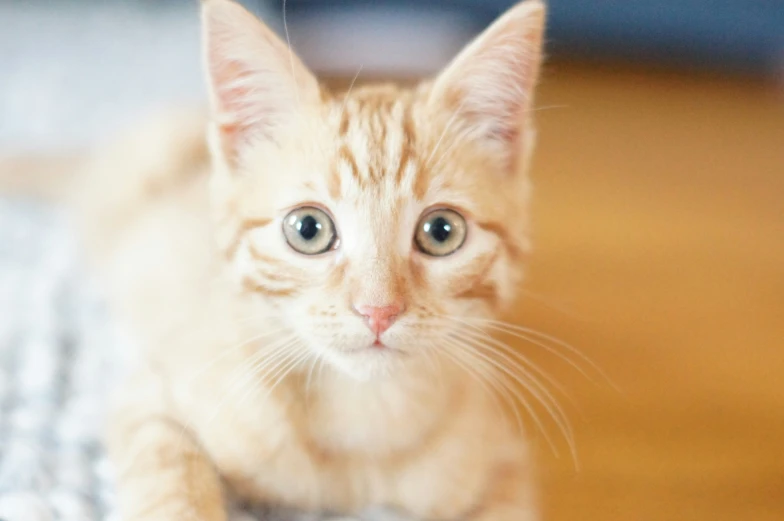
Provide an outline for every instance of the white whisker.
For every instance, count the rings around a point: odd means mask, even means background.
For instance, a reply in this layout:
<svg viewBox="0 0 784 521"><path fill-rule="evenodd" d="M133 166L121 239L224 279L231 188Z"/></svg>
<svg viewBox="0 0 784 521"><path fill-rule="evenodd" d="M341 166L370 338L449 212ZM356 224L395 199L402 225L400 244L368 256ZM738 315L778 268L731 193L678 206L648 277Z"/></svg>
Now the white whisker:
<svg viewBox="0 0 784 521"><path fill-rule="evenodd" d="M232 395L245 385L251 385L255 376L257 376L262 369L283 356L285 360L288 356L288 348L296 339L292 336L281 341L276 345L256 354L233 371L230 380L233 380L228 390L224 391L224 395L218 403L207 421L209 423L213 422L220 412L221 408ZM233 376L239 371L241 374L234 379Z"/></svg>
<svg viewBox="0 0 784 521"><path fill-rule="evenodd" d="M306 350L298 356L290 357L289 362L275 372L275 374L270 376L270 379L276 376L278 377L271 385L267 386L267 390L264 396L267 399L277 387L293 370L307 359L310 353ZM302 344L298 342L294 344L301 346Z"/></svg>
<svg viewBox="0 0 784 521"><path fill-rule="evenodd" d="M497 339L481 328L461 321L461 326L470 328L474 331L468 331L461 328L461 332L485 343L492 344L488 348L494 347L503 350L502 356L515 366L524 365L519 369L528 375L528 368L551 385L562 395L572 403L576 408L577 405L567 391L548 373L539 367L523 354ZM514 357L510 361L508 357ZM542 384L537 381L537 384Z"/></svg>
<svg viewBox="0 0 784 521"><path fill-rule="evenodd" d="M269 393L273 392L278 385L290 374L298 367L305 363L310 356L312 356L308 350L303 350L303 352L297 357L287 367L284 372L281 372L278 377L269 388ZM297 344L302 347L301 343Z"/></svg>
<svg viewBox="0 0 784 521"><path fill-rule="evenodd" d="M541 397L534 391L524 381L517 377L497 361L483 353L476 350L475 346L465 342L460 338L452 337L453 342L493 367L500 373L513 380L529 392L543 404ZM525 398L516 387L512 387L511 391L517 399L517 400L526 410L536 425L538 430L544 435L546 441L555 455L559 457L560 453L555 444L548 434L544 424L536 411ZM554 417L552 410L545 405L549 414ZM561 423L556 421L557 424Z"/></svg>
<svg viewBox="0 0 784 521"><path fill-rule="evenodd" d="M506 366L488 356L489 362L527 391L542 405L561 431L569 447L575 466L579 467L576 449L575 440L572 426L564 410L552 394L537 378L518 363L503 353L499 353L489 345L482 343L479 339L462 330L462 334L469 335L471 342L465 341L468 345L477 349L481 349L494 355L499 356L522 374L517 375ZM478 352L477 354L483 357L488 355Z"/></svg>
<svg viewBox="0 0 784 521"><path fill-rule="evenodd" d="M194 372L185 379L190 382L200 376L216 363L241 347L253 342L267 337L280 332L283 329L279 329L274 331L265 331L265 332L242 341L227 349L221 350L221 352L202 367Z"/></svg>
<svg viewBox="0 0 784 521"><path fill-rule="evenodd" d="M313 357L313 361L307 374L305 385L305 391L304 391L306 399L310 396L310 388L314 372L316 366L322 362L322 355L316 353Z"/></svg>
<svg viewBox="0 0 784 521"><path fill-rule="evenodd" d="M485 327L509 334L539 346L568 363L572 367L594 384L598 385L595 379L588 375L584 368L583 368L573 360L552 346L536 340L527 335L531 335L553 343L565 349L570 353L576 356L585 363L595 372L611 387L620 394L624 394L611 380L603 370L592 360L573 346L551 335L529 328L495 320L472 318L471 320L481 324Z"/></svg>
<svg viewBox="0 0 784 521"><path fill-rule="evenodd" d="M347 104L354 86L363 68L363 65L360 66L353 78L347 91L344 96L341 110L341 114L345 114Z"/></svg>
<svg viewBox="0 0 784 521"><path fill-rule="evenodd" d="M479 383L490 398L491 398L501 414L503 414L503 407L499 400L499 395L505 398L514 413L518 428L521 432L525 432L524 423L513 398L506 387L500 384L495 378L491 378L492 373L485 362L472 356L471 352L460 346L451 343L445 348L438 351L449 359L459 368ZM463 360L459 355L471 358L471 360ZM454 353L450 350L453 346L456 350ZM449 341L449 338L441 338L445 341ZM485 371L478 371L479 368L485 369ZM488 385L492 386L493 390L488 387Z"/></svg>
<svg viewBox="0 0 784 521"><path fill-rule="evenodd" d="M294 55L291 43L287 20L287 13L286 4L287 0L282 0L282 18L288 51L291 73L295 86L295 94L300 110L302 107L298 85L294 65Z"/></svg>
<svg viewBox="0 0 784 521"><path fill-rule="evenodd" d="M296 339L289 339L289 341L279 347L273 355L259 361L246 371L245 375L239 383L235 382L233 387L237 387L248 386L247 390L240 395L236 401L235 409L238 410L246 398L257 388L260 381L266 377L268 372L275 370L289 360L292 355L290 352L291 347L296 343Z"/></svg>
<svg viewBox="0 0 784 521"><path fill-rule="evenodd" d="M583 321L585 320L567 309L563 304L556 303L552 300L532 291L520 287L517 291L524 296L541 304L545 307L549 309L557 312L572 319Z"/></svg>
<svg viewBox="0 0 784 521"><path fill-rule="evenodd" d="M546 110L558 109L562 109L569 108L569 106L567 105L550 105L546 106L542 106L530 108L525 112L529 113L536 112Z"/></svg>
<svg viewBox="0 0 784 521"><path fill-rule="evenodd" d="M424 163L429 170L431 166L431 160L435 155L439 148L444 138L447 134L453 124L456 120L462 109L465 103L465 100L463 100L458 107L452 114L444 127L444 128L431 153L428 158Z"/></svg>

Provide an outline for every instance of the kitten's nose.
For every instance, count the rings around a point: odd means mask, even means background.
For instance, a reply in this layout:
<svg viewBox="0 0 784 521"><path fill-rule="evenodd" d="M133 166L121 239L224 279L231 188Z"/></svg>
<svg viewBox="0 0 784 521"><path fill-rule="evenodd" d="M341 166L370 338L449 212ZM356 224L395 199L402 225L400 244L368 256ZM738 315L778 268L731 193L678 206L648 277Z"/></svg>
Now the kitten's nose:
<svg viewBox="0 0 784 521"><path fill-rule="evenodd" d="M371 330L378 337L391 327L391 326L403 310L403 304L397 302L392 304L383 306L355 306L355 310L364 317L368 326Z"/></svg>

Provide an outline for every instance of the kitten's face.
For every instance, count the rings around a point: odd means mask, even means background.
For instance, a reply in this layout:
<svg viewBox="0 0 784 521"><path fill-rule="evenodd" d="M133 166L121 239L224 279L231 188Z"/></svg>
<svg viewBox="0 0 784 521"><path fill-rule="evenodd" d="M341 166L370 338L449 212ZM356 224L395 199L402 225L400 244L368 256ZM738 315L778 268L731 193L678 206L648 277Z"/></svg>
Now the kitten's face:
<svg viewBox="0 0 784 521"><path fill-rule="evenodd" d="M477 42L433 83L412 91L383 87L363 88L335 98L322 92L301 64L291 57L294 78L289 85L300 93L266 91L267 101L254 92L253 75L270 90L287 77L288 56L278 57L280 43L262 28L251 25L257 39L243 38L242 45L260 45L282 72L267 64L263 71L238 69L243 49L235 50L230 60L208 55L215 100L223 113L234 116L217 123L212 137L217 159L213 190L219 222L219 239L246 290L273 305L291 331L317 354L359 379L388 370L413 357L428 356L426 350L447 349L460 322L495 313L511 300L527 245L527 182L524 172L532 140L525 111L529 99L524 85L533 85L532 71L515 77L513 67L521 59L507 48L504 54L494 53L493 32ZM248 15L229 2L214 2L230 10L214 17L217 29L235 31ZM519 15L494 32L509 46L511 29L517 30L526 55L538 40L520 27ZM506 65L509 78L521 83L519 101L505 84L494 88L490 82L499 65ZM227 34L212 35L208 24L207 35L225 46ZM233 22L229 28L220 26L220 20ZM492 59L509 62L486 65ZM227 51L208 46L208 52Z"/></svg>

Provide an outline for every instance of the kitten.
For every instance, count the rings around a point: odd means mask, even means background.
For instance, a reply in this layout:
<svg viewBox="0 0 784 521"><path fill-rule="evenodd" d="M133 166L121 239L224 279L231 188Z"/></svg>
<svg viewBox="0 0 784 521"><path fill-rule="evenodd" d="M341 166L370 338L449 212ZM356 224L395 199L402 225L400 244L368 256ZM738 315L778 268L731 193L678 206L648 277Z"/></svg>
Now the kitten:
<svg viewBox="0 0 784 521"><path fill-rule="evenodd" d="M545 8L539 0L517 4L472 43L437 77L410 90L383 85L349 89L344 95L328 92L283 42L243 8L230 0L207 0L202 3L205 61L211 96L208 130L211 167L200 134L201 116L141 134L120 159L115 152L98 161L78 189L84 223L116 307L132 322L142 347L142 366L124 386L112 419L108 446L118 470L120 507L126 520L223 521L227 493L255 502L351 516L373 506L386 506L424 520L515 521L538 519L530 456L520 432L496 405L495 389L475 375L479 369L500 375L515 368L502 358L495 360L477 320L494 317L512 301L528 248L528 164L535 138L529 115L540 63Z"/></svg>

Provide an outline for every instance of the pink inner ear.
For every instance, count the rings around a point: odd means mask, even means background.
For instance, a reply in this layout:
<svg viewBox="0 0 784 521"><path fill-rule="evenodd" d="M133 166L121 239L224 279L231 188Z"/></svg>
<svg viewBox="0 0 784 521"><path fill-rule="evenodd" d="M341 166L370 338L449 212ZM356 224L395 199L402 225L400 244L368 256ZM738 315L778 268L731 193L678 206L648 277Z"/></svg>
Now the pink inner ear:
<svg viewBox="0 0 784 521"><path fill-rule="evenodd" d="M239 64L232 61L225 61L211 53L210 60L215 93L221 114L226 119L221 122L220 128L225 137L234 140L239 133L246 129L247 125L243 125L241 121L237 116L246 110L243 103L251 89L240 80L245 80L251 75Z"/></svg>
<svg viewBox="0 0 784 521"><path fill-rule="evenodd" d="M274 112L271 98L273 93L269 85L265 85L264 80L270 81L272 78L254 71L242 62L221 57L214 52L210 55L212 79L219 117L218 123L222 139L227 152L232 156L236 156L239 147L251 140L255 136L271 137L271 129L274 123Z"/></svg>
<svg viewBox="0 0 784 521"><path fill-rule="evenodd" d="M227 159L236 160L243 146L255 139L271 140L277 136L281 125L287 125L297 118L289 117L301 112L300 97L310 103L320 101L320 91L318 83L301 62L277 36L252 14L233 1L213 1L202 3L207 65L212 93L213 110L223 151Z"/></svg>
<svg viewBox="0 0 784 521"><path fill-rule="evenodd" d="M438 94L452 103L456 102L464 116L463 125L475 130L474 135L496 147L513 162L518 154L522 135L526 130L527 111L530 105L541 59L541 37L544 19L544 9L541 3L529 0L518 5L501 18L459 55L436 83Z"/></svg>
<svg viewBox="0 0 784 521"><path fill-rule="evenodd" d="M477 61L475 75L487 83L479 93L468 94L479 110L475 110L474 117L488 124L487 134L489 138L516 146L523 129L525 112L532 95L539 62L532 56L531 43L529 39L516 34L512 37L499 38L500 42L492 43L486 53L477 57Z"/></svg>
<svg viewBox="0 0 784 521"><path fill-rule="evenodd" d="M269 134L273 116L274 100L269 99L273 94L270 82L275 80L269 71L265 74L264 68L269 66L269 48L273 44L260 34L258 22L240 8L232 5L233 13L212 13L207 18L207 64L214 97L213 101L222 143L227 156L235 158L240 147L254 136Z"/></svg>
<svg viewBox="0 0 784 521"><path fill-rule="evenodd" d="M517 144L522 132L521 123L523 116L522 104L515 106L510 106L508 113L498 117L495 121L493 126L488 130L488 138L514 146Z"/></svg>

